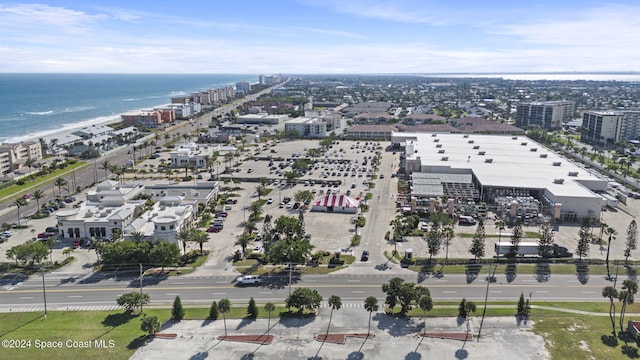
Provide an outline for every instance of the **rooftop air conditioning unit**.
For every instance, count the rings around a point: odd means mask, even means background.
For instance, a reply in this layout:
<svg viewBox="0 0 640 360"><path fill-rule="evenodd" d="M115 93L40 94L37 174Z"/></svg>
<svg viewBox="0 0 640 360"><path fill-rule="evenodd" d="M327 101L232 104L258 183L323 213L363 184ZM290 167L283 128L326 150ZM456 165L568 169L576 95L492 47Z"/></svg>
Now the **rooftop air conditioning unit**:
<svg viewBox="0 0 640 360"><path fill-rule="evenodd" d="M478 155L485 155L485 151L480 151L479 150Z"/></svg>
<svg viewBox="0 0 640 360"><path fill-rule="evenodd" d="M487 159L485 159L485 163L492 163L493 161L493 159L491 158Z"/></svg>
<svg viewBox="0 0 640 360"><path fill-rule="evenodd" d="M552 165L555 166L560 166L561 164L561 162L553 162Z"/></svg>
<svg viewBox="0 0 640 360"><path fill-rule="evenodd" d="M437 133L434 133L430 136L435 137L437 136Z"/></svg>
<svg viewBox="0 0 640 360"><path fill-rule="evenodd" d="M530 151L532 152L536 152L537 150L537 148L531 148Z"/></svg>
<svg viewBox="0 0 640 360"><path fill-rule="evenodd" d="M443 157L442 156L441 161L448 161L448 157Z"/></svg>
<svg viewBox="0 0 640 360"><path fill-rule="evenodd" d="M434 139L434 142L439 142L440 139Z"/></svg>
<svg viewBox="0 0 640 360"><path fill-rule="evenodd" d="M440 149L439 148L438 153L445 153L445 149Z"/></svg>
<svg viewBox="0 0 640 360"><path fill-rule="evenodd" d="M574 177L578 176L578 172L576 171L574 172L570 172L569 171L568 176Z"/></svg>
<svg viewBox="0 0 640 360"><path fill-rule="evenodd" d="M527 142L521 142L521 146L526 146L527 144Z"/></svg>
<svg viewBox="0 0 640 360"><path fill-rule="evenodd" d="M540 154L540 158L547 158L548 154Z"/></svg>
<svg viewBox="0 0 640 360"><path fill-rule="evenodd" d="M519 138L517 136L513 136L512 139L512 140L516 140Z"/></svg>
<svg viewBox="0 0 640 360"><path fill-rule="evenodd" d="M555 180L554 178L554 183L557 184L562 184L564 183L564 179L560 178L556 178Z"/></svg>
<svg viewBox="0 0 640 360"><path fill-rule="evenodd" d="M441 148L442 146L442 144L438 144L437 143L436 148Z"/></svg>
<svg viewBox="0 0 640 360"><path fill-rule="evenodd" d="M481 147L479 145L475 145L474 147L473 145L473 149L478 149Z"/></svg>
<svg viewBox="0 0 640 360"><path fill-rule="evenodd" d="M473 144L474 142L474 140L469 140L468 142L469 144Z"/></svg>
<svg viewBox="0 0 640 360"><path fill-rule="evenodd" d="M467 134L463 135L463 138L468 138L469 136L470 135Z"/></svg>

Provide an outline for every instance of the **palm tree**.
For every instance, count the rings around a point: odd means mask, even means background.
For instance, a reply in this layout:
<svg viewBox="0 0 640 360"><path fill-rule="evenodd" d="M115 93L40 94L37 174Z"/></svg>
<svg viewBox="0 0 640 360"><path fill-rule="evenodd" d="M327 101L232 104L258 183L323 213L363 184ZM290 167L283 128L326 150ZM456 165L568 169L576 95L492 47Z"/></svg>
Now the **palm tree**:
<svg viewBox="0 0 640 360"><path fill-rule="evenodd" d="M59 177L59 179L58 177L54 183L54 185L58 187L59 193L59 195L57 196L61 197L61 190L63 186L67 185L67 181L63 179L65 178Z"/></svg>
<svg viewBox="0 0 640 360"><path fill-rule="evenodd" d="M218 310L223 316L224 325L225 331L225 336L227 336L226 317L226 313L229 313L231 309L231 304L229 300L230 299L225 298L221 299L218 303Z"/></svg>
<svg viewBox="0 0 640 360"><path fill-rule="evenodd" d="M370 296L365 299L364 306L365 310L369 312L368 332L367 334L369 337L370 333L370 325L371 321L372 313L378 311L379 309L378 302L377 298L373 296Z"/></svg>
<svg viewBox="0 0 640 360"><path fill-rule="evenodd" d="M200 254L204 256L203 249L203 245L204 243L209 241L209 239L208 235L205 231L199 230L194 230L191 235L190 241L194 242L199 244L200 250Z"/></svg>
<svg viewBox="0 0 640 360"><path fill-rule="evenodd" d="M108 160L104 160L106 161L103 161L100 168L104 170L105 172L105 179L108 179L108 171L111 170L111 164Z"/></svg>
<svg viewBox="0 0 640 360"><path fill-rule="evenodd" d="M15 205L18 209L18 224L20 224L20 208L23 206L27 206L28 204L26 199L22 197L20 197L16 199L16 201L12 204Z"/></svg>
<svg viewBox="0 0 640 360"><path fill-rule="evenodd" d="M145 235L143 232L139 231L132 231L130 234L131 238L134 242L139 243L143 241L145 237Z"/></svg>
<svg viewBox="0 0 640 360"><path fill-rule="evenodd" d="M243 232L242 234L237 237L237 240L234 245L236 245L240 246L242 250L242 254L244 255L246 249L251 241L250 233L248 232Z"/></svg>
<svg viewBox="0 0 640 360"><path fill-rule="evenodd" d="M428 295L424 295L419 299L418 303L418 307L425 312L424 325L424 332L426 335L426 313L431 310L433 309L433 303L432 298Z"/></svg>
<svg viewBox="0 0 640 360"><path fill-rule="evenodd" d="M628 304L633 304L634 300L634 296L638 290L638 284L633 280L624 280L622 288L623 290L618 293L618 298L622 303L620 317L619 322L620 328L620 332L623 332L624 318L626 310Z"/></svg>
<svg viewBox="0 0 640 360"><path fill-rule="evenodd" d="M39 200L43 198L44 197L44 193L41 189L37 189L37 190L33 192L32 196L36 201L36 207L38 210L36 211L40 211L39 202Z"/></svg>
<svg viewBox="0 0 640 360"><path fill-rule="evenodd" d="M501 242L501 233L506 227L506 222L502 220L496 220L494 226L498 229L499 233L499 238L498 242Z"/></svg>
<svg viewBox="0 0 640 360"><path fill-rule="evenodd" d="M612 286L606 286L602 291L602 297L609 298L609 317L611 320L611 326L613 329L613 336L616 337L616 306L613 302L613 299L618 299L618 290Z"/></svg>
<svg viewBox="0 0 640 360"><path fill-rule="evenodd" d="M467 332L469 332L469 323L472 312L473 314L476 310L476 304L472 301L466 301L464 305L464 309L467 315L466 317L467 323Z"/></svg>
<svg viewBox="0 0 640 360"><path fill-rule="evenodd" d="M27 166L29 170L29 176L31 176L32 170L32 166L35 164L36 160L31 158L28 158L25 162L25 166Z"/></svg>
<svg viewBox="0 0 640 360"><path fill-rule="evenodd" d="M611 278L609 264L609 257L611 241L615 239L615 235L617 235L617 231L608 225L605 230L605 232L608 236L608 242L606 258L607 278L609 279Z"/></svg>
<svg viewBox="0 0 640 360"><path fill-rule="evenodd" d="M191 229L184 228L178 232L177 237L182 241L183 247L183 252L185 256L186 254L186 245L188 241L191 241L192 233Z"/></svg>
<svg viewBox="0 0 640 360"><path fill-rule="evenodd" d="M264 306L265 311L269 312L268 313L268 322L267 335L269 335L270 327L270 322L271 312L275 310L276 309L275 305L271 302L267 302Z"/></svg>
<svg viewBox="0 0 640 360"><path fill-rule="evenodd" d="M332 319L332 315L334 310L339 310L342 306L341 299L340 297L336 295L331 295L328 300L328 304L331 308L331 310L329 322L326 333L328 336Z"/></svg>

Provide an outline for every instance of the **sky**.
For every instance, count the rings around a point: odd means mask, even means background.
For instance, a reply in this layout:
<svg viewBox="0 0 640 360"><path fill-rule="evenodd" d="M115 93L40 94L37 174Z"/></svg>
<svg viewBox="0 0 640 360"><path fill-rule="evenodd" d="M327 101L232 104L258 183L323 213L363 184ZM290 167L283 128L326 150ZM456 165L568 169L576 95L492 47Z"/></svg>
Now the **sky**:
<svg viewBox="0 0 640 360"><path fill-rule="evenodd" d="M162 0L142 0L11 2L0 0L0 72L19 73L227 73L231 74L390 73L487 73L640 71L640 4L637 0L603 1L579 0L494 1L460 0L196 0L181 2Z"/></svg>

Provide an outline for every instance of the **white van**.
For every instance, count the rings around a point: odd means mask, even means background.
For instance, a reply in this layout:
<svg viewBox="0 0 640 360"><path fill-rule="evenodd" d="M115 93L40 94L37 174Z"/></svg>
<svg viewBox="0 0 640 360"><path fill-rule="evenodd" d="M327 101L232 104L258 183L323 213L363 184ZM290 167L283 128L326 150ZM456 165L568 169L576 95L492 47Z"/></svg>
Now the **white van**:
<svg viewBox="0 0 640 360"><path fill-rule="evenodd" d="M247 285L252 284L256 285L260 284L261 280L259 275L246 275L237 278L237 283L240 285Z"/></svg>

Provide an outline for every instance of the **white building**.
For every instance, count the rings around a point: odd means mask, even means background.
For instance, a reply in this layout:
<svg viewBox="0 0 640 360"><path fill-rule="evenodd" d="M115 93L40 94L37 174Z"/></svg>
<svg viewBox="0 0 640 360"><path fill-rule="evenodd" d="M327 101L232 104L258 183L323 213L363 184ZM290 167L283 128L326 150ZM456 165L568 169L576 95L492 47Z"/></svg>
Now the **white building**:
<svg viewBox="0 0 640 360"><path fill-rule="evenodd" d="M399 133L393 132L391 142L405 144L406 161L404 165L407 173L419 172L434 175L430 178L421 180L414 186L422 186L421 192L439 190L446 197L454 197L456 191L467 189L468 199L472 198L492 204L498 197L532 197L536 199L557 218L581 219L587 217L599 218L603 202L602 198L598 193L607 191L607 181L602 179L587 169L578 166L525 136L513 136L419 133ZM461 175L469 175L468 179Z"/></svg>
<svg viewBox="0 0 640 360"><path fill-rule="evenodd" d="M197 168L205 168L207 164L206 158L212 156L215 150L214 148L210 146L197 144L192 142L183 145L170 152L170 156L171 166L174 168L182 168L188 165Z"/></svg>
<svg viewBox="0 0 640 360"><path fill-rule="evenodd" d="M121 185L114 181L106 180L97 185L96 190L87 193L87 200L79 208L59 210L56 214L60 239L79 239L88 240L92 238L108 239L114 237L114 232L121 231L134 220L137 210L144 205L144 200L133 200L133 198L144 190L144 186L136 183L129 183Z"/></svg>
<svg viewBox="0 0 640 360"><path fill-rule="evenodd" d="M275 125L288 120L290 118L286 115L271 115L267 113L261 112L262 113L240 115L236 117L235 124L270 124Z"/></svg>
<svg viewBox="0 0 640 360"><path fill-rule="evenodd" d="M605 143L616 143L625 140L636 140L640 134L640 111L586 111L583 113L581 137L583 141L591 141Z"/></svg>
<svg viewBox="0 0 640 360"><path fill-rule="evenodd" d="M297 131L300 135L304 137L315 138L323 138L327 136L327 125L322 119L318 118L299 117L294 119L290 120L285 123L285 131Z"/></svg>
<svg viewBox="0 0 640 360"><path fill-rule="evenodd" d="M330 110L305 110L305 117L309 118L313 118L313 117L322 119L326 123L326 127L327 131L332 131L342 126L342 115L338 111Z"/></svg>

